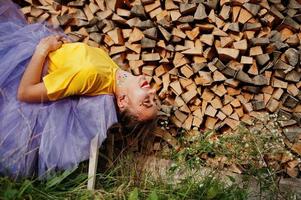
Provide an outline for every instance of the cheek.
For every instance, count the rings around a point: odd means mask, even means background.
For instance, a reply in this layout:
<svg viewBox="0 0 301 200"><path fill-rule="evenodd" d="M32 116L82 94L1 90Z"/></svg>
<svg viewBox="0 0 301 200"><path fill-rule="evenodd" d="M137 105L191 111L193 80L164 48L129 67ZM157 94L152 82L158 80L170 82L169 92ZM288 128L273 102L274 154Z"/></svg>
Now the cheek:
<svg viewBox="0 0 301 200"><path fill-rule="evenodd" d="M134 88L138 88L139 86L139 79L135 76L131 76L128 80L130 87Z"/></svg>
<svg viewBox="0 0 301 200"><path fill-rule="evenodd" d="M145 97L147 93L142 89L140 87L136 88L132 87L133 88L129 88L128 93L133 102L142 102L142 101Z"/></svg>
<svg viewBox="0 0 301 200"><path fill-rule="evenodd" d="M128 94L129 103L128 108L129 109L133 112L131 113L135 113L137 114L139 107L140 101L139 99L140 95L138 91L133 89L129 91Z"/></svg>

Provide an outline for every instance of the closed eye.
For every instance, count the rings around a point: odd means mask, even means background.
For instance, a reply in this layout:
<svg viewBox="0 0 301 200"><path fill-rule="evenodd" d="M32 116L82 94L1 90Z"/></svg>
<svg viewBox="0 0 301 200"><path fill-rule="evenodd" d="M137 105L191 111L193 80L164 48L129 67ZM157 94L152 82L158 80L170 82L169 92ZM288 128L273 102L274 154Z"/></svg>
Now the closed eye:
<svg viewBox="0 0 301 200"><path fill-rule="evenodd" d="M145 106L145 107L149 108L153 106L153 104L150 100L150 98L148 95L143 101L141 105Z"/></svg>

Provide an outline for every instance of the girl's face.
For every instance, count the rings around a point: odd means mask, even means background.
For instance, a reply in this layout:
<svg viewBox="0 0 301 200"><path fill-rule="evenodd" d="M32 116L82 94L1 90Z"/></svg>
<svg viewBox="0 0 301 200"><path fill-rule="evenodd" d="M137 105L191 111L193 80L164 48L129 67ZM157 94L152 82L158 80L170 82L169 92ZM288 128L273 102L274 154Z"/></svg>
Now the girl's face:
<svg viewBox="0 0 301 200"><path fill-rule="evenodd" d="M136 116L137 116L139 121L143 121L147 120L152 119L157 115L157 106L154 100L155 94L155 90L151 88L147 81L146 80L144 75L135 76L131 75L130 75L127 80L125 84L126 84L126 91L128 99L128 104L127 108L130 112Z"/></svg>

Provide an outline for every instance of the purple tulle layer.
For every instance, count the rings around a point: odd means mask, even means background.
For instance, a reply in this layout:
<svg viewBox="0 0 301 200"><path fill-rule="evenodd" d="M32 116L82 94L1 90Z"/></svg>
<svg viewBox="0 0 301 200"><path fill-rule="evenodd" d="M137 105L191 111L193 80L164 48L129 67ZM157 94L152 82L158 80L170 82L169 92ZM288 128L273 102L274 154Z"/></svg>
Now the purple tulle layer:
<svg viewBox="0 0 301 200"><path fill-rule="evenodd" d="M50 103L36 104L31 104L19 102L16 98L17 89L23 73L40 39L56 32L44 24L28 24L16 5L7 0L0 0L0 173L3 174L18 177L37 175L42 177L58 170L74 168L82 161L88 159L91 139L98 134L100 145L106 137L107 130L117 119L113 95L103 95L95 97L74 97Z"/></svg>

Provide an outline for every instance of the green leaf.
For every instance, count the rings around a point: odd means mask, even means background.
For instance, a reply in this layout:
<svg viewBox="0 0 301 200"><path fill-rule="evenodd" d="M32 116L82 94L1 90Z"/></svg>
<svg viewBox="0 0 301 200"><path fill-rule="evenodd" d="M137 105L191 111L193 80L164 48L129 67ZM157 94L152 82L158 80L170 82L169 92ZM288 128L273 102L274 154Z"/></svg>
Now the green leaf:
<svg viewBox="0 0 301 200"><path fill-rule="evenodd" d="M134 188L134 190L130 192L128 200L138 200L138 189L136 188Z"/></svg>
<svg viewBox="0 0 301 200"><path fill-rule="evenodd" d="M150 195L148 196L147 200L159 200L158 196L156 192L157 191L152 191Z"/></svg>
<svg viewBox="0 0 301 200"><path fill-rule="evenodd" d="M8 188L7 190L6 188L6 192L5 190L3 197L4 195L4 199L8 200L12 199L16 199L16 198L18 194L18 190L12 188Z"/></svg>
<svg viewBox="0 0 301 200"><path fill-rule="evenodd" d="M32 182L28 180L25 180L22 185L20 189L19 190L18 198L21 198L22 197L24 192L31 187L32 187Z"/></svg>
<svg viewBox="0 0 301 200"><path fill-rule="evenodd" d="M229 175L226 176L228 177L230 181L234 183L236 181L235 178Z"/></svg>
<svg viewBox="0 0 301 200"><path fill-rule="evenodd" d="M207 195L208 199L214 199L217 195L219 191L218 192L217 184L216 186L215 184L211 186L208 190Z"/></svg>
<svg viewBox="0 0 301 200"><path fill-rule="evenodd" d="M62 182L62 181L76 170L76 168L75 168L71 170L67 170L65 171L60 175L58 175L48 181L47 181L46 185L46 189L48 189L53 187L57 185Z"/></svg>

